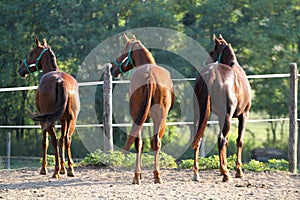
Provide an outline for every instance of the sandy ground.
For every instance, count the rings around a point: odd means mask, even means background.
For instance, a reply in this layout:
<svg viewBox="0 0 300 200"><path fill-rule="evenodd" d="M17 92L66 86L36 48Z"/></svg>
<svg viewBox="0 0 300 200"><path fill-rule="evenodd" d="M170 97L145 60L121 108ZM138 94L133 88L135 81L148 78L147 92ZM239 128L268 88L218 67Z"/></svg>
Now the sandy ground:
<svg viewBox="0 0 300 200"><path fill-rule="evenodd" d="M287 172L261 172L257 173L251 172L245 172L245 178L241 179L233 178L231 182L223 183L222 178L219 174L218 170L205 171L201 171L201 181L197 182L191 181L192 174L192 170L162 169L163 184L154 184L152 170L144 170L142 173L142 181L141 185L132 185L133 171L124 171L108 168L82 167L75 168L76 177L69 177L63 175L58 179L50 178L54 168L49 168L49 174L45 175L39 175L39 169L0 170L0 199L74 199L79 199L83 200L92 199L187 199L300 199L300 175L293 175ZM232 177L235 172L232 171Z"/></svg>

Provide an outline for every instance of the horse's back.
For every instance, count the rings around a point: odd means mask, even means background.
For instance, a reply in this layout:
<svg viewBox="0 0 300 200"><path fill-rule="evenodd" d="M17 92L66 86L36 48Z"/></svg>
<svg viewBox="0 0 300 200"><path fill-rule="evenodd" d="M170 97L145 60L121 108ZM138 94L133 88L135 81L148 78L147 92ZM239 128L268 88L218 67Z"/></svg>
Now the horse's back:
<svg viewBox="0 0 300 200"><path fill-rule="evenodd" d="M78 88L78 84L75 78L72 76L64 72L54 71L46 73L42 76L39 84L39 88L44 86L44 84L52 84L56 83L57 80L60 79L64 81L70 89L74 89Z"/></svg>
<svg viewBox="0 0 300 200"><path fill-rule="evenodd" d="M150 64L146 64L137 68L136 69L132 74L130 80L130 82L138 85L142 85L146 83L148 82L146 81L150 81L153 83L160 84L158 85L164 86L170 89L172 89L173 86L171 78L170 72L166 69L157 65Z"/></svg>

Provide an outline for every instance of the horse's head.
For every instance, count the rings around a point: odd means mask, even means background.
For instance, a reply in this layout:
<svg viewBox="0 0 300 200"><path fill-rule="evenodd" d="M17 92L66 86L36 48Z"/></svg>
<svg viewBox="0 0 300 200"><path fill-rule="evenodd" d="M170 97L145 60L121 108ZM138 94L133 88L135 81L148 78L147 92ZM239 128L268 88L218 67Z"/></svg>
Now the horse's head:
<svg viewBox="0 0 300 200"><path fill-rule="evenodd" d="M143 45L140 41L135 38L135 35L132 40L128 38L124 32L124 38L126 43L125 45L121 51L121 55L112 62L111 73L114 77L118 77L119 75L124 73L130 70L134 67L139 66L143 64L155 63L154 59L152 55Z"/></svg>
<svg viewBox="0 0 300 200"><path fill-rule="evenodd" d="M124 32L124 38L126 43L125 45L121 51L121 55L112 62L111 73L114 77L118 77L121 73L124 73L132 69L135 65L134 64L134 60L132 59L133 49L134 45L139 42L135 37L133 39L129 39Z"/></svg>
<svg viewBox="0 0 300 200"><path fill-rule="evenodd" d="M221 63L226 64L230 66L232 66L236 58L230 43L227 43L220 33L219 38L218 38L214 35L213 34L214 45L213 49L209 52L210 57L213 61L214 62L218 61L218 63Z"/></svg>
<svg viewBox="0 0 300 200"><path fill-rule="evenodd" d="M37 71L43 70L43 74L49 71L57 70L57 66L55 56L51 49L48 45L46 39L43 40L43 44L40 42L38 38L36 38L36 45L33 49L29 54L27 58L20 62L20 65L18 69L18 74L22 77L26 77L28 74L33 73ZM50 60L53 60L51 64L51 65L44 64L46 63L48 58L53 58ZM48 68L53 67L50 69L43 69L44 66L47 66ZM46 57L45 59L46 55L48 55L47 58Z"/></svg>

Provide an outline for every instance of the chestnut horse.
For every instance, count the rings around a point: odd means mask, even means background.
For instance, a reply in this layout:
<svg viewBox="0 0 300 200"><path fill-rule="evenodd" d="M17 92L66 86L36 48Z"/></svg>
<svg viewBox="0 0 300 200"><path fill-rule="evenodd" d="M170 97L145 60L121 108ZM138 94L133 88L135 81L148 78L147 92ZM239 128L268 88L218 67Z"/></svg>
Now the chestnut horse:
<svg viewBox="0 0 300 200"><path fill-rule="evenodd" d="M202 68L198 74L194 88L195 97L194 98L194 104L195 116L194 121L196 134L193 141L192 146L194 150L194 164L193 168L194 172L193 180L198 181L199 179L198 169L199 171L198 160L199 148L210 113L210 110L218 116L220 131L218 135L218 144L220 164L220 171L223 176L223 182L230 180L230 176L227 167L226 151L228 143L228 134L231 124L231 120L233 117L238 118L238 136L236 142L237 149L236 172L236 177L239 178L243 177L242 164L242 149L245 127L251 105L251 88L245 73L239 64L231 45L226 42L220 34L219 39L213 36L214 46L210 53L210 57L215 63L209 64Z"/></svg>
<svg viewBox="0 0 300 200"><path fill-rule="evenodd" d="M65 161L65 150L66 148L68 159L68 165L67 176L74 176L73 162L71 154L71 137L75 129L76 121L80 108L78 85L77 81L70 75L64 72L60 72L56 62L56 58L54 53L47 43L45 39L42 45L36 37L36 45L29 55L22 63L18 69L18 72L21 77L25 77L34 72L42 70L42 76L36 92L36 106L40 114L33 114L32 119L40 122L43 135L42 143L43 153L42 167L39 174L47 174L47 163L46 156L49 142L48 141L48 132L50 135L52 145L54 149L55 159L55 170L52 178L58 178L59 174L66 174ZM55 122L60 118L61 126L61 136L59 142L59 148L58 145L58 139L55 128ZM61 156L61 161L60 159L59 152Z"/></svg>
<svg viewBox="0 0 300 200"><path fill-rule="evenodd" d="M152 55L142 44L139 40L134 39L130 39L124 34L126 44L121 52L121 56L112 62L111 73L115 77L135 67L136 68L130 78L130 98L129 102L130 112L133 121L129 136L124 146L123 151L128 151L134 141L137 153L136 158L135 177L134 175L133 184L140 184L141 175L143 142L141 134L142 125L148 117L152 117L154 124L154 134L151 143L152 150L155 152L154 171L153 170L155 183L162 183L159 168L159 154L161 147L161 139L165 130L167 114L174 104L174 100L173 85L169 71L157 65Z"/></svg>

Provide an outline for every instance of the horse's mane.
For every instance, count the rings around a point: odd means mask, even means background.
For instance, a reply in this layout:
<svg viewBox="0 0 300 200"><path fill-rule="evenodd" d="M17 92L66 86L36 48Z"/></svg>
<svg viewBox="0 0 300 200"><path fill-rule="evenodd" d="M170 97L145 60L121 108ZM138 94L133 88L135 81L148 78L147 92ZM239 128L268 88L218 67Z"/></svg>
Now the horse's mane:
<svg viewBox="0 0 300 200"><path fill-rule="evenodd" d="M138 42L139 44L145 52L147 57L150 59L151 63L156 63L154 58L151 52L139 41Z"/></svg>
<svg viewBox="0 0 300 200"><path fill-rule="evenodd" d="M133 42L137 42L139 45L138 49L135 50L141 49L145 52L146 56L150 61L152 63L156 63L154 58L152 54L140 41L141 40L131 39L127 44L124 50L123 51L125 50L127 53L129 50L130 46ZM126 52L122 52L122 54L124 53Z"/></svg>
<svg viewBox="0 0 300 200"><path fill-rule="evenodd" d="M225 47L227 49L224 49L223 55L227 60L228 65L231 66L236 62L237 62L237 59L235 54L232 48L230 42L227 46L227 48Z"/></svg>
<svg viewBox="0 0 300 200"><path fill-rule="evenodd" d="M50 50L48 50L50 54L51 59L51 63L53 67L54 66L58 69L57 61L56 60L56 56L51 47L49 46L46 47Z"/></svg>

